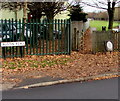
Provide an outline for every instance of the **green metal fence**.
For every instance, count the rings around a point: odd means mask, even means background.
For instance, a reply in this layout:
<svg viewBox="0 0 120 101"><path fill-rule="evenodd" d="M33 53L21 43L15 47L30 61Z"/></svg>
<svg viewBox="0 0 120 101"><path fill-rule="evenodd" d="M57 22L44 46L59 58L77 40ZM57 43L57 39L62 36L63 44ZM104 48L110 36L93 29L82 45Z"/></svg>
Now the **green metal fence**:
<svg viewBox="0 0 120 101"><path fill-rule="evenodd" d="M21 56L21 57L25 55L41 55L58 54L70 54L71 49L70 44L70 23L71 23L69 19L65 20L37 20L39 19L31 20L26 20L25 22L22 20L16 21L18 20L0 20L0 36L1 42L12 42L25 41L25 46L23 47L17 47L19 46L13 47L1 47L2 51L1 57L5 58L8 57L17 57Z"/></svg>

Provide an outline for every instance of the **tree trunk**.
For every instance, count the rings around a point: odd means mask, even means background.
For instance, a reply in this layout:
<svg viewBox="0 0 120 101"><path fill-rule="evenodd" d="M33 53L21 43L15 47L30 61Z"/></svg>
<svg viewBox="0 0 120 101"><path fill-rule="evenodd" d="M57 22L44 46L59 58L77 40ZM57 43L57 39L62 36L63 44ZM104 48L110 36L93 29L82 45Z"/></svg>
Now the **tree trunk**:
<svg viewBox="0 0 120 101"><path fill-rule="evenodd" d="M50 15L47 16L48 22L49 20L48 28L49 36L49 40L52 40L53 38L53 23L52 25L54 17L51 13Z"/></svg>
<svg viewBox="0 0 120 101"><path fill-rule="evenodd" d="M23 16L24 22L26 22L27 16L27 2L24 2L23 12Z"/></svg>
<svg viewBox="0 0 120 101"><path fill-rule="evenodd" d="M23 5L23 22L26 23L27 15L27 2L26 1L28 0L26 0ZM25 26L23 24L23 34L21 34L21 40L24 40Z"/></svg>
<svg viewBox="0 0 120 101"><path fill-rule="evenodd" d="M108 10L109 22L108 29L112 29L113 27L114 18L115 6L115 2L113 0L112 4L112 8L111 6L111 2L109 0L108 5Z"/></svg>
<svg viewBox="0 0 120 101"><path fill-rule="evenodd" d="M17 10L15 10L14 14L15 12L15 20L17 20Z"/></svg>
<svg viewBox="0 0 120 101"><path fill-rule="evenodd" d="M108 29L112 29L113 28L114 16L113 12L109 13L109 22Z"/></svg>

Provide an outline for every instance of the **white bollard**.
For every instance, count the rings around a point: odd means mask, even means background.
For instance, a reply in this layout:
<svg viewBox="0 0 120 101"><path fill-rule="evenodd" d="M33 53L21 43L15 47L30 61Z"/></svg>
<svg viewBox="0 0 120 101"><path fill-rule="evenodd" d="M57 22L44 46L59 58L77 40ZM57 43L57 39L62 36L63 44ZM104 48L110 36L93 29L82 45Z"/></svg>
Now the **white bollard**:
<svg viewBox="0 0 120 101"><path fill-rule="evenodd" d="M113 43L111 41L107 41L106 46L106 48L108 52L112 52L113 50Z"/></svg>

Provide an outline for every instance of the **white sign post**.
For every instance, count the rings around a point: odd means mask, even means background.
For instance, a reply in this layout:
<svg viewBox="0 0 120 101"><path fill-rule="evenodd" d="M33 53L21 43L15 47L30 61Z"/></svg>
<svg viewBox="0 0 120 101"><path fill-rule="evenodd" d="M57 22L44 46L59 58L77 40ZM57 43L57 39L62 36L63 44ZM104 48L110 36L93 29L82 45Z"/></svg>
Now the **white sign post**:
<svg viewBox="0 0 120 101"><path fill-rule="evenodd" d="M21 46L25 46L25 41L19 41L17 42L1 42L1 47L8 47Z"/></svg>

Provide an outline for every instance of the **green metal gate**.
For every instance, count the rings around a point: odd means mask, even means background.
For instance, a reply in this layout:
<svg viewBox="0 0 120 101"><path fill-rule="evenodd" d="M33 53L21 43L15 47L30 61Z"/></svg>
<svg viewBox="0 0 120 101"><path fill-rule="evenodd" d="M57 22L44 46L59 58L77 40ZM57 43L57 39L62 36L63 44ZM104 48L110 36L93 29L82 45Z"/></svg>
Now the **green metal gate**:
<svg viewBox="0 0 120 101"><path fill-rule="evenodd" d="M25 24L23 20L16 21L18 20L0 20L0 34L1 42L12 42L25 41L25 45L24 47L20 47L16 46L17 47L1 47L2 51L1 57L5 58L8 57L21 57L25 55L42 55L59 54L70 54L71 49L70 44L70 23L71 23L69 19L65 20L37 20L39 19L33 20L27 20Z"/></svg>

